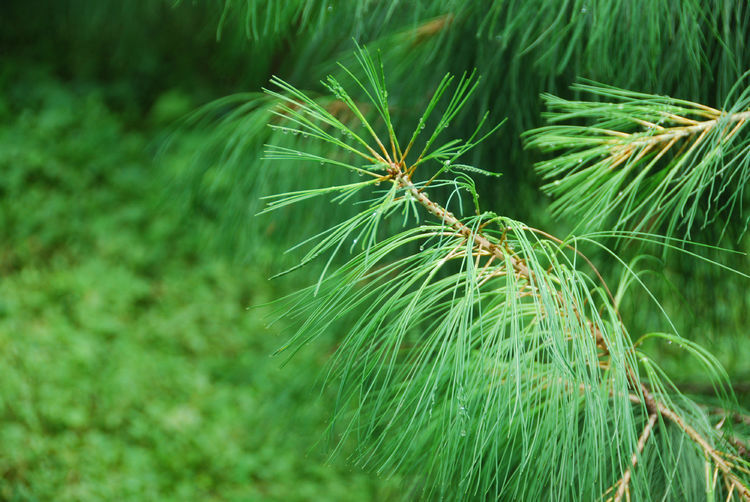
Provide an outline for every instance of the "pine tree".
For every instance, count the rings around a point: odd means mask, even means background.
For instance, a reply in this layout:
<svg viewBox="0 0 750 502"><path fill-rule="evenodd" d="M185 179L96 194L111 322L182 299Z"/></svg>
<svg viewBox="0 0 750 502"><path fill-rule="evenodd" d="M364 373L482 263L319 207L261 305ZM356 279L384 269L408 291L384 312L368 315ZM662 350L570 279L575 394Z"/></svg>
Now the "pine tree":
<svg viewBox="0 0 750 502"><path fill-rule="evenodd" d="M298 331L278 352L287 355L322 337L341 332L325 381L339 389L331 426L332 438L357 440L355 463L383 474L401 473L410 488L406 497L503 500L750 500L750 479L745 418L720 363L700 342L680 335L666 315L662 331L635 332L620 311L625 296L660 305L635 269L639 257L654 252L723 267L703 256L710 247L687 240L710 232L717 218L727 216L719 231L742 227L744 188L750 172L746 159L750 139L745 131L750 105L743 69L748 4L726 0L714 9L699 2L607 2L497 2L484 10L465 2L363 2L350 6L321 2L228 2L225 15L244 11L247 35L262 40L296 25L304 53L327 54L325 38L337 24L373 43L330 71L321 91L308 92L277 77L265 93L230 97L199 112L197 122L223 116L216 130L228 176L267 140L263 161L241 174L253 192L275 189L261 213L280 213L275 222L295 221L281 238L319 227L298 246L308 249L287 272L322 261L314 283L281 301L281 313L298 322ZM547 154L535 167L554 199L550 213L576 221L573 233L538 228L506 215L524 189L501 200L513 185L523 186L530 175L505 167L507 159L527 160ZM645 346L653 342L678 346L683 360L698 364L715 392L715 399L685 394ZM490 72L481 85L475 73L444 77L427 91L433 72L451 68L465 47L458 42L468 32L478 37L465 59ZM305 178L320 188L298 189L299 175L285 175L286 164L301 164ZM568 91L559 84L582 74L617 86L581 80ZM547 126L540 124L537 92L544 91ZM423 56L426 80L410 74ZM318 198L334 201L334 212L314 203ZM622 258L634 241L639 244L633 260ZM512 147L522 130L527 151ZM674 44L675 51L655 51L665 40ZM701 104L721 96L721 108ZM506 192L493 190L500 174ZM201 159L217 155L210 147ZM496 102L501 110L483 111Z"/></svg>

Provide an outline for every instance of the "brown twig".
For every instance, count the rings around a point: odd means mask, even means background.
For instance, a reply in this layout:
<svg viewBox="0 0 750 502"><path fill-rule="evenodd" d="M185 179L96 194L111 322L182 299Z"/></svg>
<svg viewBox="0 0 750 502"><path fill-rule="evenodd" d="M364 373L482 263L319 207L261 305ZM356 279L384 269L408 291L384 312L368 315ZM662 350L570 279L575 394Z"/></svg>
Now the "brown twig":
<svg viewBox="0 0 750 502"><path fill-rule="evenodd" d="M651 145L661 143L667 143L677 139L685 138L696 134L703 133L713 128L720 123L722 119L728 123L743 123L750 118L750 110L722 117L720 116L712 120L702 121L692 125L682 126L662 129L667 132L665 132L640 139L628 144L633 146L642 145Z"/></svg>
<svg viewBox="0 0 750 502"><path fill-rule="evenodd" d="M629 485L632 475L632 471L636 466L639 457L643 452L646 443L650 435L656 421L658 415L655 413L649 414L649 419L640 436L637 445L637 452L634 452L631 458L631 465L625 472L622 477L614 486L619 486L613 498L607 499L615 502L620 502L627 492L629 500Z"/></svg>
<svg viewBox="0 0 750 502"><path fill-rule="evenodd" d="M675 412L662 403L657 401L653 398L645 387L641 383L641 390L644 394L644 403L650 412L656 411L665 419L675 424L687 434L703 451L704 455L711 460L718 469L721 470L726 482L739 494L747 501L750 501L750 489L735 475L731 464L714 448L707 441L701 434L688 424Z"/></svg>
<svg viewBox="0 0 750 502"><path fill-rule="evenodd" d="M663 145L651 163L653 163L665 154L680 140L698 135L697 139L691 144L686 142L682 147L679 154L690 144L688 153L692 151L699 145L712 129L723 121L728 125L724 131L727 140L734 136L750 117L750 110L729 115L724 115L720 112L712 113L713 119L700 122L670 114L665 115L674 121L679 121L688 125L667 128L645 121L635 120L646 128L658 130L658 134L642 136L640 132L631 134L608 130L601 130L606 134L626 139L624 143L619 139L611 139L603 140L607 144L612 144L612 152L608 157L610 170L627 161L636 162L646 154L658 146ZM630 160L634 152L638 152L635 158ZM730 124L734 124L733 128L729 129Z"/></svg>

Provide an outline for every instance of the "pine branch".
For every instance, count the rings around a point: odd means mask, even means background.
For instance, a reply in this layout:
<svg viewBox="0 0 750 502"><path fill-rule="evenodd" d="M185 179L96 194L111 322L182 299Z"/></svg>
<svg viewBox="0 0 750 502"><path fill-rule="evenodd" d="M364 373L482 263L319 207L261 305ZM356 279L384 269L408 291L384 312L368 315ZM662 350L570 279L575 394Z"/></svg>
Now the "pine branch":
<svg viewBox="0 0 750 502"><path fill-rule="evenodd" d="M548 152L564 152L537 164L537 170L544 179L550 180L542 189L556 197L552 210L558 215L565 214L582 218L588 226L596 227L611 223L617 228L628 228L638 231L650 229L666 223L668 236L683 226L688 236L694 224L706 225L725 213L730 215L741 206L742 195L750 179L750 137L744 132L750 115L750 90L741 86L740 79L722 111L701 104L661 96L644 94L593 84L578 84L574 89L609 101L568 101L549 95L544 95L549 111L546 115L549 125L526 133L526 146ZM583 121L586 125L563 124Z"/></svg>
<svg viewBox="0 0 750 502"><path fill-rule="evenodd" d="M462 78L422 149L415 147L428 119L452 80L444 79L408 141L398 141L390 115L382 65L359 50L364 81L349 73L355 83L369 98L380 119L378 126L367 120L338 80L329 78L327 86L358 118L362 126L354 131L318 103L290 85L276 80L284 93L270 92L285 103L283 114L287 123L275 125L316 139L349 156L331 155L326 162L370 178L366 181L288 194L273 201L276 206L293 203L299 198L338 193L337 200L347 200L356 192L386 183L359 214L312 239L313 245L302 264L329 251L330 256L317 284L296 295L291 312L301 318L301 328L286 347L299 347L326 332L343 317L354 316L346 337L335 354L331 372L341 380L336 418L341 418L347 402L354 403L353 417L346 421L345 434L357 434L363 449L359 461L383 469L422 473L443 493L456 497L509 494L518 498L563 495L591 498L606 474L620 469L618 458L632 459L618 484L618 492L629 493L635 480L638 493L647 493L644 476L634 476L634 451L642 452L654 423L637 438L633 404L681 431L723 476L728 491L748 500L749 491L738 473L743 462L713 445L721 439L695 416L679 408L668 394L679 396L654 364L632 345L606 285L597 287L564 255L570 244L490 212L462 219L429 196L424 187L460 186L438 176L450 172L457 158L490 134L479 135L484 120L467 141L453 140L440 144L439 136L476 87L471 75ZM382 240L378 231L382 221L400 211L407 216L421 207L440 222L408 229ZM271 148L268 156L319 162L319 155ZM333 268L333 259L344 246L363 250L338 268ZM713 360L696 346L685 341L685 349L711 367ZM570 464L570 451L575 451L591 463ZM402 255L404 249L420 241L420 253ZM559 448L538 445L540 435ZM609 469L591 455L604 455ZM548 489L539 476L555 480ZM472 183L462 183L460 189L472 192ZM523 460L536 453L534 466ZM406 158L411 151L420 152L413 161ZM427 173L430 164L438 166L434 174ZM427 182L414 181L424 172Z"/></svg>
<svg viewBox="0 0 750 502"><path fill-rule="evenodd" d="M644 405L649 412L649 420L638 441L638 454L642 452L658 415L671 422L684 431L703 451L706 456L711 459L724 476L731 487L746 500L750 500L750 489L734 474L733 467L722 456L701 434L688 424L673 410L664 404L656 400L646 385L640 382L631 368L625 368L632 388L640 392L639 403ZM506 256L497 250L497 246L480 232L471 230L451 213L430 199L413 185L408 174L404 174L399 165L393 163L388 172L394 183L405 189L429 212L448 225L452 227L479 249L483 249L501 259ZM627 490L631 475L631 468L634 468L637 461L637 454L634 453L631 460L631 467L627 469L618 483L619 487L613 500L619 502ZM533 284L533 274L523 262L511 254L510 264L517 274ZM603 339L600 333L596 333L597 344ZM606 353L608 353L608 348L604 346Z"/></svg>
<svg viewBox="0 0 750 502"><path fill-rule="evenodd" d="M563 88L577 74L631 88L644 88L707 100L724 93L750 63L750 51L745 50L748 27L747 4L744 0L721 0L709 3L692 0L682 1L678 10L666 1L576 0L560 3L547 0L507 0L483 5L462 0L363 1L301 0L270 2L263 0L225 0L206 9L206 13L225 7L221 31L227 35L233 29L251 39L255 58L253 75L279 75L294 81L299 88L320 91L317 75L325 71L343 76L335 67L335 61L352 62L348 49L352 38L382 49L391 72L391 104L403 111L402 127L414 105L430 99L424 83L431 78L426 74L415 77L415 69L428 69L432 76L456 70L456 61L471 60L488 79L476 95L475 103L493 103L495 117L509 117L507 134L499 138L495 148L474 151L473 163L489 161L496 151L518 152L517 133L539 124L539 92L566 93ZM200 198L214 206L223 228L219 236L252 257L253 236L266 229L255 229L247 201L257 201L260 195L290 191L285 175L265 180L258 143L286 141L279 130L239 138L220 134L218 129L249 129L264 122L248 114L237 122L216 128L216 142L206 148L225 147L231 154L209 152L198 156L188 174L208 185L213 180L211 174L218 169L224 177L240 181L219 194L202 189ZM513 153L515 167L507 166L506 177L522 183L530 182L527 165L530 156ZM464 113L452 121L451 129L457 137L466 137L476 124L474 113ZM507 194L507 204L517 206L522 213L532 211L518 190ZM274 222L274 238L284 239L284 223ZM670 51L654 51L653 47L670 47ZM477 41L466 45L467 36ZM218 167L215 159L223 157Z"/></svg>

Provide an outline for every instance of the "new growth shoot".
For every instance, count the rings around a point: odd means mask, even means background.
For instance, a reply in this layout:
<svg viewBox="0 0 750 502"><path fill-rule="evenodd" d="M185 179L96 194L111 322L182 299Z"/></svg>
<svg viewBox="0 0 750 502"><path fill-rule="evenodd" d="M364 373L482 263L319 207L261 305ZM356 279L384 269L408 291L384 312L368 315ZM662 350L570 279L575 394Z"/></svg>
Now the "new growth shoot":
<svg viewBox="0 0 750 502"><path fill-rule="evenodd" d="M537 164L538 173L549 182L542 188L556 198L552 206L554 213L574 215L591 226L600 227L606 224L638 231L651 231L667 224L667 236L683 227L688 236L693 225L705 226L723 213L730 215L741 208L744 189L750 180L750 137L745 132L750 114L750 89L744 85L746 75L734 86L722 110L697 103L663 96L640 93L587 82L574 85L573 89L591 97L592 101L570 101L550 95L543 95L548 111L545 116L550 125L529 131L526 136L526 146L556 155Z"/></svg>

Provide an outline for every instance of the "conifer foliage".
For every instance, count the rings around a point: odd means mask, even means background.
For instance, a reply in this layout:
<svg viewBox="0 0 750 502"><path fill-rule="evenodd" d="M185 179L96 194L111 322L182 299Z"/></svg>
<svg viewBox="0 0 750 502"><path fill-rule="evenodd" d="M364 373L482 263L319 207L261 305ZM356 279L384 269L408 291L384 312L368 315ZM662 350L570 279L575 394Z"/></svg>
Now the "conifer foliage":
<svg viewBox="0 0 750 502"><path fill-rule="evenodd" d="M590 226L604 223L610 214L619 214L613 226L639 230L654 228L666 220L668 235L685 225L687 235L695 223L706 224L725 212L729 215L741 207L745 187L750 179L750 137L743 133L750 115L750 90L744 75L734 87L721 111L698 103L656 95L651 95L593 84L577 84L574 89L609 101L569 101L550 95L543 96L549 110L546 117L550 125L529 132L527 145L548 152L563 152L537 165L537 170L544 179L557 178L543 188L558 197L552 211L570 213L584 217ZM560 124L577 120L585 125Z"/></svg>
<svg viewBox="0 0 750 502"><path fill-rule="evenodd" d="M300 318L300 330L281 351L298 348L344 322L347 333L331 363L330 377L339 383L339 405L333 426L344 436L355 435L360 445L357 462L385 473L404 472L421 485L418 493L455 499L578 500L676 497L694 500L713 488L726 497L748 498L747 463L732 444L690 400L682 396L655 362L639 350L618 315L616 301L596 269L578 250L578 238L560 239L475 205L472 216L456 216L431 190L448 187L449 199L478 201L471 175L494 174L459 162L462 155L498 129L481 123L467 140L445 140L451 120L472 95L477 80L464 74L449 93L454 77L444 77L412 132L397 134L388 106L388 93L382 65L364 50L358 50L359 73L346 71L373 111L373 118L366 117L362 106L338 80L330 76L325 85L354 119L348 126L336 114L287 83L275 79L278 119L271 127L329 145L330 156L270 145L266 159L317 162L321 169L345 169L362 178L349 183L271 196L268 211L312 197L330 195L341 204L367 190L357 214L309 239L310 248L301 265L320 255L330 256L318 282L289 299L291 316ZM707 351L675 334L647 334L680 344L687 354L702 362L723 398L728 399L725 374ZM354 255L337 266L332 259L344 249ZM382 230L392 218L402 228L390 235Z"/></svg>
<svg viewBox="0 0 750 502"><path fill-rule="evenodd" d="M680 336L667 320L664 332L633 332L618 311L627 283L637 283L644 303L656 300L627 262L606 247L606 239L623 238L707 262L686 239L721 217L742 218L748 167L750 96L739 53L745 42L733 29L747 25L747 5L727 0L714 10L694 1L498 2L482 13L468 2L415 2L411 9L417 28L399 27L400 2L374 2L379 13L399 29L369 28L362 10L328 2L292 2L283 8L249 1L227 3L226 15L244 11L248 37L274 36L292 19L309 42L316 39L332 17L347 14L354 32L376 35L375 47L391 43L419 53L428 36L434 68L446 68L445 48L455 46L462 29L481 40L473 55L486 68L494 61L508 62L506 75L491 74L485 87L474 72L440 79L419 110L404 105L403 93L424 82L399 84L395 106L390 81L403 82L411 61L403 49L372 51L360 48L322 82L323 92L309 92L275 76L264 96L252 95L222 126L234 143L221 154L236 159L249 143L240 132L261 117L270 125L262 167L251 181L282 188L277 195L266 195L264 213L294 214L294 206L313 207L323 215L311 223L319 228L294 248L303 254L288 272L320 262L311 285L280 301L282 314L298 322L298 330L278 352L289 355L322 337L338 338L325 381L339 390L330 430L335 446L354 438L357 447L353 462L384 475L400 474L406 482L405 498L469 500L750 500L750 465L742 415L722 366L699 342ZM519 174L487 159L483 144L506 145L527 124L537 125L522 135L528 150L544 157L535 167L553 201L551 213L579 221L574 234L558 236L487 208L484 188L495 181L519 182ZM686 395L643 345L653 342L676 345L686 359L701 367L716 396L712 401ZM563 98L544 92L546 126L539 123L518 85L531 74L539 90L554 91L571 68L621 84L650 84L651 94L580 79ZM313 187L296 187L299 176L268 182L269 170L297 162ZM725 98L721 108L655 93L664 89L706 97L708 87ZM708 67L717 70L711 86L681 80L677 71L661 77L664 66L702 74ZM617 288L587 254L592 250L623 269ZM662 38L685 41L670 54L651 55ZM466 113L496 100L510 119L504 130L497 110ZM630 54L609 43L618 37L632 42ZM226 101L197 115L199 121L228 105ZM318 198L332 202L333 211L310 203ZM532 70L521 63L533 53ZM646 65L634 69L641 54Z"/></svg>

